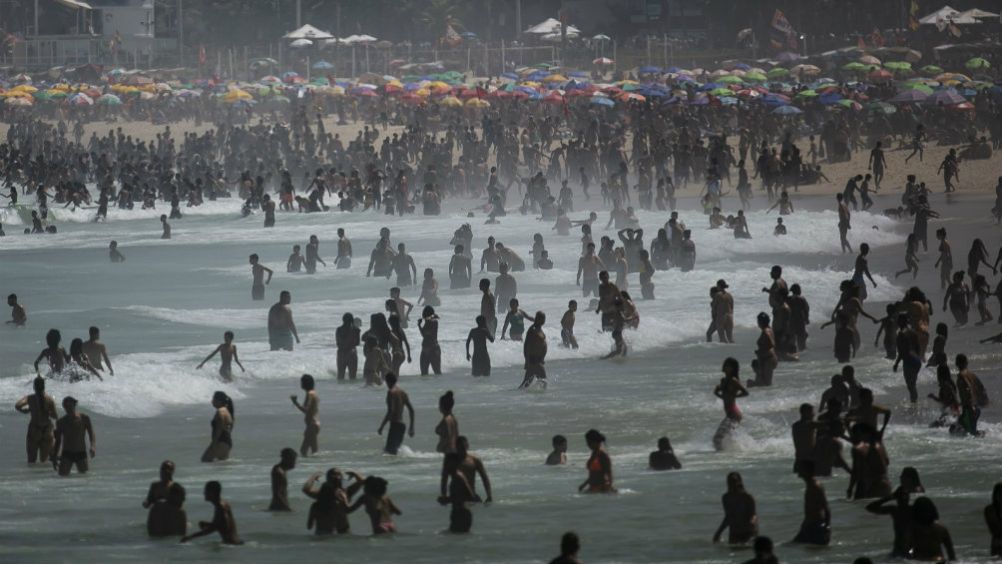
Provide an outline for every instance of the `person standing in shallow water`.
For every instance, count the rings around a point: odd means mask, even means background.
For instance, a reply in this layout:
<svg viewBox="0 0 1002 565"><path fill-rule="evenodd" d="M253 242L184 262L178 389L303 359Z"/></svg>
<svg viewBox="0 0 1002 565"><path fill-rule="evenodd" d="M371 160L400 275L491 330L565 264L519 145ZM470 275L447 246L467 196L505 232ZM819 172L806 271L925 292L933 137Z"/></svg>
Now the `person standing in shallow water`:
<svg viewBox="0 0 1002 565"><path fill-rule="evenodd" d="M595 429L590 429L585 435L586 444L592 452L586 464L588 476L578 489L579 492L598 493L616 493L613 483L613 478L611 458L605 450L604 445L606 440L605 436Z"/></svg>
<svg viewBox="0 0 1002 565"><path fill-rule="evenodd" d="M299 453L305 458L310 454L316 454L318 450L318 437L320 429L319 412L319 399L315 389L315 381L312 375L304 374L301 378L301 389L305 392L303 401L300 405L296 395L290 395L291 403L304 415L305 429L303 439Z"/></svg>
<svg viewBox="0 0 1002 565"><path fill-rule="evenodd" d="M272 496L268 511L291 511L288 499L288 481L287 472L295 468L297 457L296 452L290 448L283 448L280 454L280 462L273 466L271 472L271 488Z"/></svg>
<svg viewBox="0 0 1002 565"><path fill-rule="evenodd" d="M44 463L48 461L51 453L54 441L54 422L59 418L54 399L45 393L45 380L39 375L33 382L34 393L22 398L15 403L15 408L18 412L30 415L26 438L27 458L29 464L38 461Z"/></svg>
<svg viewBox="0 0 1002 565"><path fill-rule="evenodd" d="M377 433L381 435L385 426L389 423L390 427L383 452L392 455L396 455L404 439L405 432L409 430L410 437L414 437L415 429L414 423L415 417L414 410L409 400L407 393L397 385L398 380L396 374L388 373L385 378L387 389L386 401L387 411L378 429ZM405 409L409 412L409 428L404 424L403 413Z"/></svg>
<svg viewBox="0 0 1002 565"><path fill-rule="evenodd" d="M234 406L231 398L222 391L215 391L212 400L212 405L216 412L211 422L211 443L206 449L201 458L202 462L206 463L225 460L229 458L230 451L232 447L232 433L234 421Z"/></svg>
<svg viewBox="0 0 1002 565"><path fill-rule="evenodd" d="M546 319L545 313L538 311L535 315L533 323L526 333L523 348L525 363L525 373L524 378L519 388L528 388L537 378L545 389L547 375L544 367L547 350L546 337L542 329Z"/></svg>
<svg viewBox="0 0 1002 565"><path fill-rule="evenodd" d="M96 438L90 418L85 414L77 412L77 400L70 396L63 399L64 416L57 421L54 437L55 441L52 457L52 464L60 476L68 476L74 466L81 475L89 470L88 459L96 457ZM89 448L86 446L89 439Z"/></svg>
<svg viewBox="0 0 1002 565"><path fill-rule="evenodd" d="M273 275L273 271L259 263L259 258L257 254L251 254L249 260L252 270L252 275L253 279L252 286L252 299L256 301L264 300L265 285L270 284ZM264 278L265 273L267 273L267 279Z"/></svg>
<svg viewBox="0 0 1002 565"><path fill-rule="evenodd" d="M470 330L466 342L465 348L467 361L472 361L472 376L476 377L480 376L489 377L491 372L491 362L489 353L486 345L488 341L494 343L494 337L489 331L485 317L482 315L476 317L476 327ZM475 347L471 357L469 349L471 341Z"/></svg>
<svg viewBox="0 0 1002 565"><path fill-rule="evenodd" d="M727 491L721 498L722 505L724 510L724 516L712 539L713 543L719 543L723 530L728 529L728 543L733 545L738 544L746 544L758 534L758 523L755 498L745 490L741 475L736 472L732 472L727 475Z"/></svg>
<svg viewBox="0 0 1002 565"><path fill-rule="evenodd" d="M298 345L300 341L289 305L291 301L291 295L289 291L283 290L280 294L279 301L270 308L268 315L268 324L269 342L271 351L284 350L293 352L293 337Z"/></svg>
<svg viewBox="0 0 1002 565"><path fill-rule="evenodd" d="M245 372L245 368L239 360L237 353L237 347L233 344L234 338L234 334L231 330L224 333L224 343L221 344L196 367L196 370L201 368L218 353L220 354L221 362L219 370L219 375L224 381L229 382L233 381L232 363L235 362L240 368L242 372Z"/></svg>
<svg viewBox="0 0 1002 565"><path fill-rule="evenodd" d="M713 438L713 443L716 450L721 451L724 447L724 440L729 436L732 429L738 425L743 417L737 405L736 399L749 396L747 389L741 384L739 374L739 364L735 358L726 358L722 367L724 375L714 390L714 395L722 400L725 414L725 418L721 422Z"/></svg>
<svg viewBox="0 0 1002 565"><path fill-rule="evenodd" d="M222 488L220 483L216 481L210 481L205 484L204 495L205 500L213 505L214 513L211 521L199 521L199 532L181 538L181 543L185 543L193 539L215 533L219 533L222 543L228 545L239 545L243 543L238 536L235 521L231 507L221 496Z"/></svg>
<svg viewBox="0 0 1002 565"><path fill-rule="evenodd" d="M805 483L804 504L804 518L799 532L792 542L825 546L830 543L831 535L831 515L824 488L814 475L814 461L802 461L798 473Z"/></svg>

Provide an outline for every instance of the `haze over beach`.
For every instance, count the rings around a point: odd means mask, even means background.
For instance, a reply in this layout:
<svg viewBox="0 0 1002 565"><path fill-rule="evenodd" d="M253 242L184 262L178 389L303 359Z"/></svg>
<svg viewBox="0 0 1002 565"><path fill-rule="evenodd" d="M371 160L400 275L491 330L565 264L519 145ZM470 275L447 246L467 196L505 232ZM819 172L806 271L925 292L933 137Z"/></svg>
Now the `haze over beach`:
<svg viewBox="0 0 1002 565"><path fill-rule="evenodd" d="M0 5L0 293L11 311L0 331L0 406L0 560L7 562L531 562L672 563L995 562L1002 553L1002 416L999 412L1002 329L1002 17L993 3L742 2L733 0L613 1L438 0L286 3L37 0Z"/></svg>

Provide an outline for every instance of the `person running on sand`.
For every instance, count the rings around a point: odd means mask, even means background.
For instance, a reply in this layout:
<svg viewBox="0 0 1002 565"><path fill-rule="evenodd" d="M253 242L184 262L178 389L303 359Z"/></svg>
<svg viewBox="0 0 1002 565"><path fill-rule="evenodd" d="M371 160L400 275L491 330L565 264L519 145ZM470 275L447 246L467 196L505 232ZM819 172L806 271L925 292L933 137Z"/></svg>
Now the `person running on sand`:
<svg viewBox="0 0 1002 565"><path fill-rule="evenodd" d="M579 492L598 493L616 493L613 483L613 478L611 458L605 450L604 445L606 440L605 436L595 429L589 429L584 436L591 454L586 464L588 476L578 489Z"/></svg>
<svg viewBox="0 0 1002 565"><path fill-rule="evenodd" d="M732 545L745 545L758 534L758 523L755 499L745 489L741 475L736 472L729 472L726 478L727 490L722 496L721 500L724 511L724 516L712 539L713 543L719 543L724 530L728 529L728 543Z"/></svg>
<svg viewBox="0 0 1002 565"><path fill-rule="evenodd" d="M282 448L280 455L280 462L273 466L270 474L272 498L268 510L271 511L282 511L286 512L291 511L288 499L288 481L287 472L295 468L296 464L297 456L296 452L291 448Z"/></svg>
<svg viewBox="0 0 1002 565"><path fill-rule="evenodd" d="M749 394L746 388L741 384L739 374L739 365L737 360L729 357L723 363L722 370L724 375L714 389L714 396L722 400L725 414L713 438L713 443L716 450L721 451L724 447L724 440L743 418L736 401L739 398L747 397Z"/></svg>
<svg viewBox="0 0 1002 565"><path fill-rule="evenodd" d="M221 363L219 370L219 374L222 379L227 382L233 382L232 362L235 362L240 368L242 372L246 372L244 367L239 360L237 353L237 347L233 344L234 334L231 330L224 333L224 343L221 344L198 365L195 369L200 369L219 352Z"/></svg>
<svg viewBox="0 0 1002 565"><path fill-rule="evenodd" d="M234 406L231 398L225 393L217 390L212 397L212 405L216 411L211 423L212 434L210 444L202 454L201 461L205 463L228 460L232 446L232 433L235 415Z"/></svg>
<svg viewBox="0 0 1002 565"><path fill-rule="evenodd" d="M204 497L206 501L213 505L214 513L211 521L199 521L199 532L181 538L181 543L185 543L193 539L214 533L218 533L224 545L239 545L243 543L238 537L236 524L231 507L221 496L222 490L221 484L216 481L208 481L204 489Z"/></svg>
<svg viewBox="0 0 1002 565"><path fill-rule="evenodd" d="M54 436L55 441L52 456L52 464L60 476L68 476L74 466L81 475L89 470L88 459L96 457L96 438L90 418L86 415L77 411L77 400L70 396L66 396L62 403L65 415L57 421ZM89 449L86 445L89 439Z"/></svg>
<svg viewBox="0 0 1002 565"><path fill-rule="evenodd" d="M319 410L319 399L315 389L315 381L312 375L306 374L301 376L300 385L305 394L301 405L296 395L290 395L291 403L304 415L305 429L302 443L300 449L300 453L304 458L311 454L316 454L318 450L318 436L320 431Z"/></svg>
<svg viewBox="0 0 1002 565"><path fill-rule="evenodd" d="M27 431L26 444L28 464L38 461L44 463L48 461L51 453L54 441L54 422L59 418L54 399L45 393L45 379L39 376L34 379L33 384L34 393L22 398L15 403L15 409L22 414L29 414L30 418Z"/></svg>
<svg viewBox="0 0 1002 565"><path fill-rule="evenodd" d="M410 437L414 437L415 429L415 413L408 396L397 384L398 380L396 374L388 373L385 378L387 389L386 401L387 411L377 431L380 436L388 423L390 427L383 452L395 456L403 442L405 431L409 430ZM405 409L409 412L409 428L404 424L403 413Z"/></svg>

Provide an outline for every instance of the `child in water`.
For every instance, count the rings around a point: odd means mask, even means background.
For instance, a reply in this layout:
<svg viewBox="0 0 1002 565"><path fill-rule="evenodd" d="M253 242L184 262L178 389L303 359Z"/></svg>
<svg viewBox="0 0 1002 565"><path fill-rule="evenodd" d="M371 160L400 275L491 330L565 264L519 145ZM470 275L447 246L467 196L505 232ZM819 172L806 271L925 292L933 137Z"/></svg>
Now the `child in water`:
<svg viewBox="0 0 1002 565"><path fill-rule="evenodd" d="M552 438L552 444L553 450L547 457L545 464L548 465L562 465L567 463L566 451L568 446L566 437L558 434Z"/></svg>
<svg viewBox="0 0 1002 565"><path fill-rule="evenodd" d="M512 341L522 341L524 333L524 320L531 320L533 319L520 308L518 299L512 298L509 302L509 310L504 320L501 335L501 340L505 340L505 333L510 325L511 330L509 336Z"/></svg>

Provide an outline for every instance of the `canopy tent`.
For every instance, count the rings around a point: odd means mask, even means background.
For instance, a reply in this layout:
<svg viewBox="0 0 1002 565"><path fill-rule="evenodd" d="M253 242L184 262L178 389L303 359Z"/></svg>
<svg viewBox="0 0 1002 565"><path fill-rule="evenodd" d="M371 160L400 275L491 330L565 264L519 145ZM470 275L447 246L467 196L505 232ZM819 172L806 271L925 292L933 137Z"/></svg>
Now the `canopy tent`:
<svg viewBox="0 0 1002 565"><path fill-rule="evenodd" d="M934 25L941 27L951 23L953 24L962 25L976 24L980 23L976 18L963 14L959 11L949 6L944 7L918 20L921 25Z"/></svg>
<svg viewBox="0 0 1002 565"><path fill-rule="evenodd" d="M960 16L973 18L976 19L988 19L999 18L1000 14L974 8L960 13Z"/></svg>
<svg viewBox="0 0 1002 565"><path fill-rule="evenodd" d="M560 34L562 25L560 21L554 18L550 18L527 29L524 33L539 35L546 35L555 33ZM572 25L568 25L566 29L568 35L574 34L580 36L581 30Z"/></svg>
<svg viewBox="0 0 1002 565"><path fill-rule="evenodd" d="M364 34L359 35L351 35L347 37L340 39L340 42L348 45L359 44L373 43L379 40L375 37Z"/></svg>
<svg viewBox="0 0 1002 565"><path fill-rule="evenodd" d="M307 39L311 40L318 39L332 39L334 36L311 25L307 24L284 35L285 39L295 40L302 39Z"/></svg>

